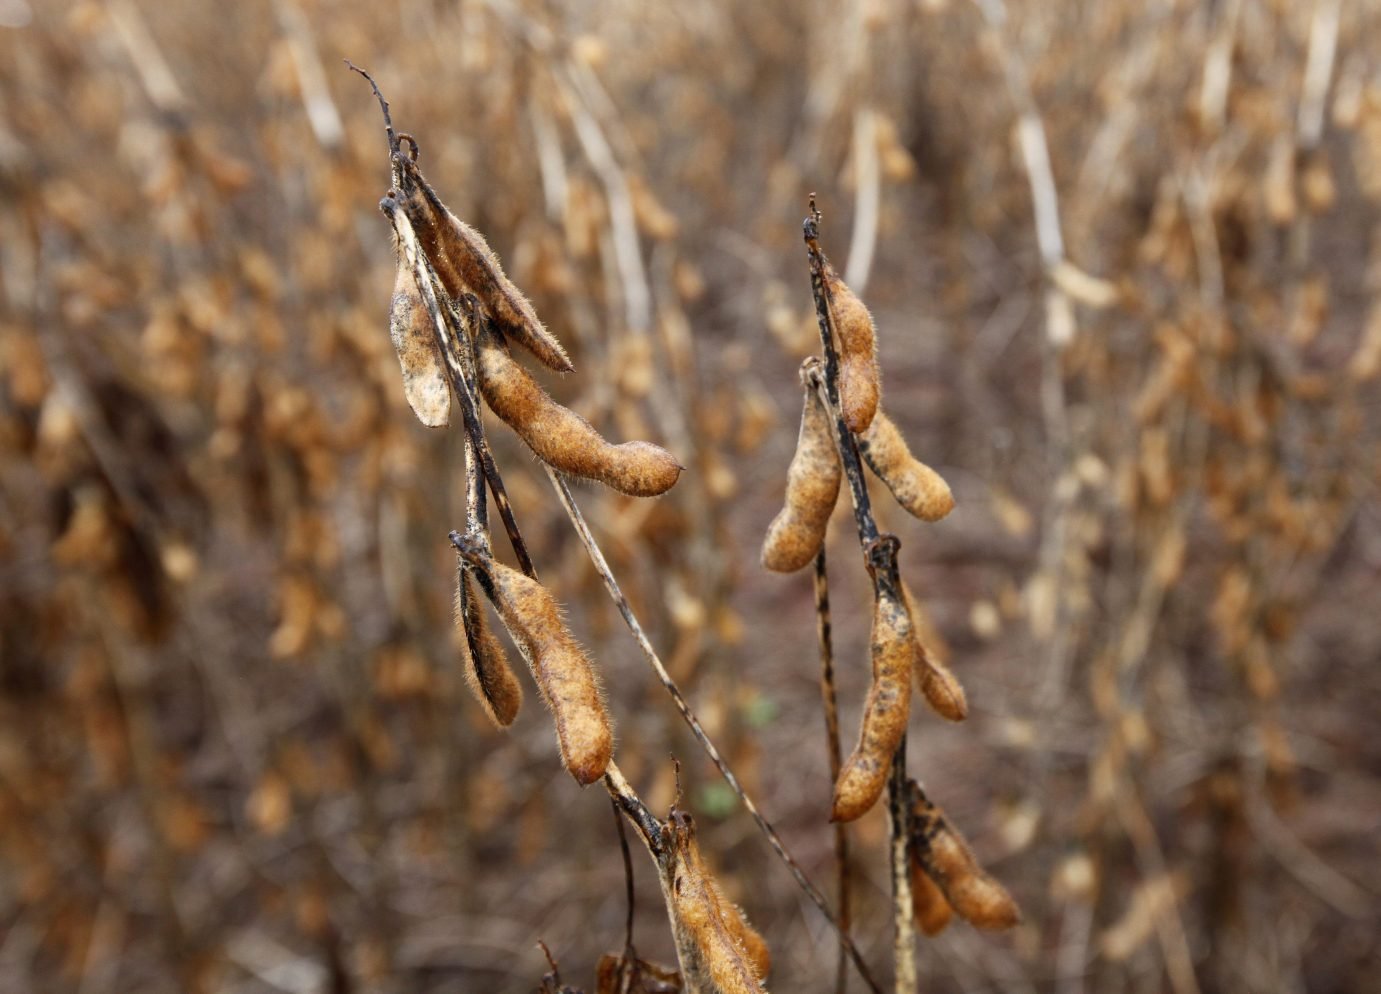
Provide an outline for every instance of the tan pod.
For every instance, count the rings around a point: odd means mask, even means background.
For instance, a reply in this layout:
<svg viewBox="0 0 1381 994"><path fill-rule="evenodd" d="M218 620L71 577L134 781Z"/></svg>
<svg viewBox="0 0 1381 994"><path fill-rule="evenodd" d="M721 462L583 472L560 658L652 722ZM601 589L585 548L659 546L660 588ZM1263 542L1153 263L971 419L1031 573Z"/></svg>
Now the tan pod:
<svg viewBox="0 0 1381 994"><path fill-rule="evenodd" d="M834 793L831 821L851 821L860 817L874 805L883 791L894 754L906 732L910 711L911 677L916 645L909 615L901 598L889 594L879 588L876 594L870 645L872 668L872 682L865 706L858 744L841 769Z"/></svg>
<svg viewBox="0 0 1381 994"><path fill-rule="evenodd" d="M482 569L480 579L511 636L523 653L554 719L563 765L582 786L595 782L604 774L613 752L613 733L598 677L591 661L565 625L554 597L539 582L481 553L461 549L468 561Z"/></svg>
<svg viewBox="0 0 1381 994"><path fill-rule="evenodd" d="M448 424L451 399L442 356L430 318L424 305L412 271L400 249L395 285L390 305L389 322L390 336L401 367L405 397L420 422L429 427L442 427Z"/></svg>
<svg viewBox="0 0 1381 994"><path fill-rule="evenodd" d="M1020 921L1020 910L1006 889L980 867L961 834L946 819L942 810L930 801L915 781L908 781L908 790L912 828L911 848L927 875L938 885L955 912L977 927L994 930L1010 928Z"/></svg>
<svg viewBox="0 0 1381 994"><path fill-rule="evenodd" d="M458 580L455 601L455 618L466 685L494 724L500 727L510 726L518 714L522 701L522 688L508 664L502 645L489 627L468 571L458 566Z"/></svg>
<svg viewBox="0 0 1381 994"><path fill-rule="evenodd" d="M876 331L874 323L866 307L827 262L824 274L832 310L840 365L839 372L840 413L850 431L857 434L867 430L874 418L880 401L880 369L876 355Z"/></svg>
<svg viewBox="0 0 1381 994"><path fill-rule="evenodd" d="M901 590L915 635L916 653L914 659L914 670L917 685L930 706L936 713L947 720L956 722L964 720L968 713L966 695L962 686L947 665L939 657L930 653L919 637L920 625L916 622L921 613L907 584L902 581Z"/></svg>
<svg viewBox="0 0 1381 994"><path fill-rule="evenodd" d="M913 915L916 928L927 936L934 936L943 931L952 918L953 911L937 884L928 876L909 845L908 850L908 860L913 906Z"/></svg>
<svg viewBox="0 0 1381 994"><path fill-rule="evenodd" d="M954 506L953 495L948 485L938 473L912 455L901 433L884 412L879 411L868 430L859 437L859 451L872 470L886 485L900 505L914 516L926 521L936 521L946 516Z"/></svg>
<svg viewBox="0 0 1381 994"><path fill-rule="evenodd" d="M682 468L667 450L646 441L633 441L615 445L606 441L583 417L555 402L513 358L493 332L482 324L477 337L477 365L480 390L492 411L521 437L540 459L563 473L594 480L633 497L658 496L676 483Z"/></svg>
<svg viewBox="0 0 1381 994"><path fill-rule="evenodd" d="M835 445L830 418L815 389L805 383L803 411L797 447L789 468L784 506L770 524L760 558L767 569L779 572L793 572L809 564L823 545L829 519L838 498L842 476L842 469Z"/></svg>

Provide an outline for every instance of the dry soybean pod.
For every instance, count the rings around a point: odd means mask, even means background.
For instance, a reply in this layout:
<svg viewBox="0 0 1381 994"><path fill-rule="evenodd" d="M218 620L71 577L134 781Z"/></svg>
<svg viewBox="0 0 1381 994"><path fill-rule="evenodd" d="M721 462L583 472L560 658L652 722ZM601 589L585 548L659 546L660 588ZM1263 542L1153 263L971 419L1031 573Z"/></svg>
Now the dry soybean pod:
<svg viewBox="0 0 1381 994"><path fill-rule="evenodd" d="M613 752L613 733L598 677L591 661L563 623L559 607L550 593L539 582L497 561L464 538L458 538L455 545L468 562L479 570L477 577L527 661L553 717L564 766L581 785L591 784L603 775Z"/></svg>
<svg viewBox="0 0 1381 994"><path fill-rule="evenodd" d="M441 353L412 271L400 248L395 284L390 304L389 323L390 336L401 367L405 396L418 419L427 427L442 427L448 424L451 399Z"/></svg>
<svg viewBox="0 0 1381 994"><path fill-rule="evenodd" d="M601 482L622 493L642 497L659 495L674 485L682 469L671 454L661 447L640 440L614 445L606 441L583 417L555 402L508 352L499 336L482 321L477 336L477 372L481 391L490 408L523 439L539 458L561 472Z"/></svg>
<svg viewBox="0 0 1381 994"><path fill-rule="evenodd" d="M839 375L840 412L849 430L857 435L870 426L878 409L880 397L880 369L876 355L876 330L870 312L827 261L824 270L824 279L831 306L840 364Z"/></svg>
<svg viewBox="0 0 1381 994"><path fill-rule="evenodd" d="M489 718L499 727L506 727L512 724L520 708L522 700L521 686L508 664L505 651L489 626L469 572L457 563L457 589L455 599L455 617L466 684Z"/></svg>
<svg viewBox="0 0 1381 994"><path fill-rule="evenodd" d="M446 291L457 300L466 292L473 293L504 335L524 347L546 366L563 373L575 368L560 343L543 325L531 304L504 273L498 259L478 231L458 219L440 200L416 165L417 145L409 139L413 154L407 155L399 149L393 153L394 182L400 201Z"/></svg>
<svg viewBox="0 0 1381 994"><path fill-rule="evenodd" d="M878 411L869 428L859 438L859 450L871 469L887 486L897 501L912 515L926 521L936 521L946 516L954 506L953 495L948 485L937 472L913 456L900 432L885 412Z"/></svg>
<svg viewBox="0 0 1381 994"><path fill-rule="evenodd" d="M956 722L964 720L968 715L967 698L962 686L947 665L938 657L929 652L919 636L920 626L916 623L919 616L919 609L907 584L903 581L901 585L902 596L913 628L915 645L914 669L917 684L932 709L943 718Z"/></svg>
<svg viewBox="0 0 1381 994"><path fill-rule="evenodd" d="M691 815L674 807L660 833L658 857L659 877L670 917L685 991L691 994L759 994L765 990L762 981L770 962L764 942L747 924L738 908L724 897L700 854Z"/></svg>
<svg viewBox="0 0 1381 994"><path fill-rule="evenodd" d="M808 371L821 361L813 356L802 364L803 409L797 447L789 468L784 506L769 527L762 551L762 563L767 569L779 572L794 572L810 563L823 544L829 518L838 498L842 476L841 464L833 438L830 417L808 377Z"/></svg>
<svg viewBox="0 0 1381 994"><path fill-rule="evenodd" d="M842 768L835 787L831 821L852 821L863 815L874 805L884 789L893 756L906 732L910 709L911 677L916 645L909 615L899 592L880 580L875 585L875 607L870 642L872 682L865 706L858 744ZM884 535L878 541L896 544L895 536Z"/></svg>
<svg viewBox="0 0 1381 994"><path fill-rule="evenodd" d="M913 905L913 914L917 929L927 936L937 935L946 927L952 918L953 910L935 882L927 875L912 846L908 845L908 859Z"/></svg>
<svg viewBox="0 0 1381 994"><path fill-rule="evenodd" d="M911 848L926 873L939 887L948 902L959 915L977 927L994 930L1010 928L1021 920L1018 906L1004 887L981 868L962 835L951 825L941 809L929 800L916 781L907 781L912 829Z"/></svg>

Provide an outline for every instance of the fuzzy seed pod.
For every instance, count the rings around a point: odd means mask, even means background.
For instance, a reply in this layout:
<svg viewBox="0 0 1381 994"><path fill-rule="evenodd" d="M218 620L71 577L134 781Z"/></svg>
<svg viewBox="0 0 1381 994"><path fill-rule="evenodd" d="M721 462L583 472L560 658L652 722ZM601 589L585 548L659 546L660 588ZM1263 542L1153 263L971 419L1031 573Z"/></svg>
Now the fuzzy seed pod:
<svg viewBox="0 0 1381 994"><path fill-rule="evenodd" d="M832 435L830 419L815 390L807 384L804 391L804 404L796 452L789 467L784 509L771 522L762 550L762 563L767 569L779 572L793 572L809 564L823 545L829 518L838 498L842 474L841 465Z"/></svg>
<svg viewBox="0 0 1381 994"><path fill-rule="evenodd" d="M413 272L400 251L395 285L390 306L389 322L390 334L402 371L405 396L418 419L427 427L442 427L448 424L451 399L441 353L430 318L422 302Z"/></svg>
<svg viewBox="0 0 1381 994"><path fill-rule="evenodd" d="M947 665L938 657L930 653L917 634L915 642L914 671L917 685L930 706L936 713L947 720L957 722L966 719L968 711L966 696L962 686ZM901 589L908 616L912 622L913 632L919 632L917 621L919 611L909 587L903 581Z"/></svg>
<svg viewBox="0 0 1381 994"><path fill-rule="evenodd" d="M489 627L469 573L458 566L458 579L455 600L455 617L466 684L489 718L499 727L507 727L514 721L522 703L522 688L508 664L504 649Z"/></svg>
<svg viewBox="0 0 1381 994"><path fill-rule="evenodd" d="M840 364L839 380L840 412L849 430L856 434L864 432L871 424L877 411L880 397L880 370L876 355L876 328L865 305L827 262L824 275L830 298Z"/></svg>
<svg viewBox="0 0 1381 994"><path fill-rule="evenodd" d="M563 762L570 774L584 786L602 777L613 753L613 733L598 677L591 661L563 623L558 605L550 593L535 580L481 553L461 548L462 555L480 570L479 578L515 643L519 646L553 716Z"/></svg>
<svg viewBox="0 0 1381 994"><path fill-rule="evenodd" d="M937 935L947 926L953 916L952 908L936 884L925 872L912 847L908 846L908 860L913 906L913 916L917 929L927 936Z"/></svg>
<svg viewBox="0 0 1381 994"><path fill-rule="evenodd" d="M911 832L910 849L927 875L936 883L953 909L962 917L977 927L994 930L1010 928L1020 921L1020 912L1015 902L1005 888L983 870L974 857L965 839L948 821L939 807L931 802L915 781L908 781L908 800L911 810Z"/></svg>
<svg viewBox="0 0 1381 994"><path fill-rule="evenodd" d="M883 791L894 754L906 731L910 712L911 674L916 648L910 617L902 600L878 587L871 636L872 683L866 702L858 744L842 768L834 792L831 821L851 821L860 817L874 805Z"/></svg>
<svg viewBox="0 0 1381 994"><path fill-rule="evenodd" d="M703 859L696 840L693 820L690 815L674 808L660 834L658 860L659 876L672 925L684 989L689 994L761 994L765 989L762 982L770 966L770 956L761 936L748 925L740 910L724 897Z"/></svg>
<svg viewBox="0 0 1381 994"><path fill-rule="evenodd" d="M458 299L467 292L475 295L503 335L529 351L545 365L559 372L568 372L574 368L560 343L542 324L531 304L504 274L498 260L480 233L457 218L440 200L412 159L401 153L395 153L393 160L395 186L401 193L399 201L416 232L424 253L432 263L443 286L451 297Z"/></svg>
<svg viewBox="0 0 1381 994"><path fill-rule="evenodd" d="M936 521L946 516L953 509L954 501L950 488L940 475L913 456L899 430L884 412L879 411L868 430L859 437L860 452L874 473L885 483L899 503L910 513L921 520Z"/></svg>
<svg viewBox="0 0 1381 994"><path fill-rule="evenodd" d="M480 389L490 408L522 438L540 459L562 472L600 482L624 494L643 497L660 495L676 483L682 468L668 451L649 442L635 441L611 445L581 416L555 402L511 356L495 333L481 322L477 343L477 364Z"/></svg>

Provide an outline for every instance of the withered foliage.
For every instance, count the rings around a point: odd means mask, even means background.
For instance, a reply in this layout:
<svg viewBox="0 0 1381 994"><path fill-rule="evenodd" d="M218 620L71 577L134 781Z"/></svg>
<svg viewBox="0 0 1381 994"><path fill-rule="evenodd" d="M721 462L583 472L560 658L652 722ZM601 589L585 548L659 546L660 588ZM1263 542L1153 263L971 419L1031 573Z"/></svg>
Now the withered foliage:
<svg viewBox="0 0 1381 994"><path fill-rule="evenodd" d="M1367 990L1381 928L1373 838L1381 629L1372 621L1379 538L1381 122L1377 5L1314 0L1201 3L590 3L213 4L13 0L0 5L0 991L533 990L546 967L534 939L559 940L564 983L590 991L624 908L603 793L567 778L547 711L504 698L477 665L500 731L464 688L445 531L465 515L462 400L436 388L446 362L427 347L376 203L386 187L377 107L341 58L369 67L418 139L401 145L446 199L419 203L471 250L436 273L478 297L538 388L607 439L659 442L686 471L654 502L582 483L576 493L647 629L723 752L817 880L825 880L829 801L802 580L765 575L755 559L781 501L802 397L790 371L818 345L796 226L811 190L825 207L837 272L871 308L887 388L878 411L952 488L953 512L923 526L873 483L879 526L903 538L902 571L934 625L910 615L925 650L969 690L961 727L912 709L916 773L1022 908L1022 924L974 943L959 915L919 951L924 989ZM826 987L835 951L700 766L571 537L528 444L496 421L489 435L542 578L603 675L625 772L667 810L671 748L687 760L700 844L774 950L772 990ZM871 577L842 571L832 607L845 730L851 744L870 685ZM884 945L883 838L882 804L855 822L855 935ZM638 878L639 957L675 963L665 908L648 873ZM833 564L857 552L841 508L825 544ZM420 346L402 379L394 339ZM496 519L494 555L512 565Z"/></svg>

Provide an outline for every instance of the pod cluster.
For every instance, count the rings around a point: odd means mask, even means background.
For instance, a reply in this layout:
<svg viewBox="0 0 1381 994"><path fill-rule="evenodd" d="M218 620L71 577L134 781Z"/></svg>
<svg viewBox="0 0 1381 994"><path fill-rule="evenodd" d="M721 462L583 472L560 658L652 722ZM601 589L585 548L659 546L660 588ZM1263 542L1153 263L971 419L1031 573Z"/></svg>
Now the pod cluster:
<svg viewBox="0 0 1381 994"><path fill-rule="evenodd" d="M541 323L532 305L504 273L499 261L479 232L461 221L445 206L417 167L415 142L405 152L400 144L392 154L394 188L386 199L385 213L401 212L414 233L431 289L443 304L473 298L477 303L477 316L471 327L480 392L491 409L547 464L564 473L600 482L624 494L643 497L660 495L675 484L683 467L664 448L642 440L611 445L583 417L554 401L510 354L514 343L551 370L564 373L574 368L560 341ZM416 269L400 247L396 282L390 309L390 333L402 370L406 398L422 424L434 427L447 424L450 404L445 353L424 303Z"/></svg>
<svg viewBox="0 0 1381 994"><path fill-rule="evenodd" d="M586 786L603 776L613 752L613 729L604 701L601 682L591 660L567 628L556 600L542 583L494 559L476 542L463 538L456 543L468 570L485 592L524 659L552 715L564 766L579 783ZM499 725L511 722L521 698L496 640L488 634L472 591L467 592L468 575L462 579L458 600L473 676L467 681L485 709Z"/></svg>

